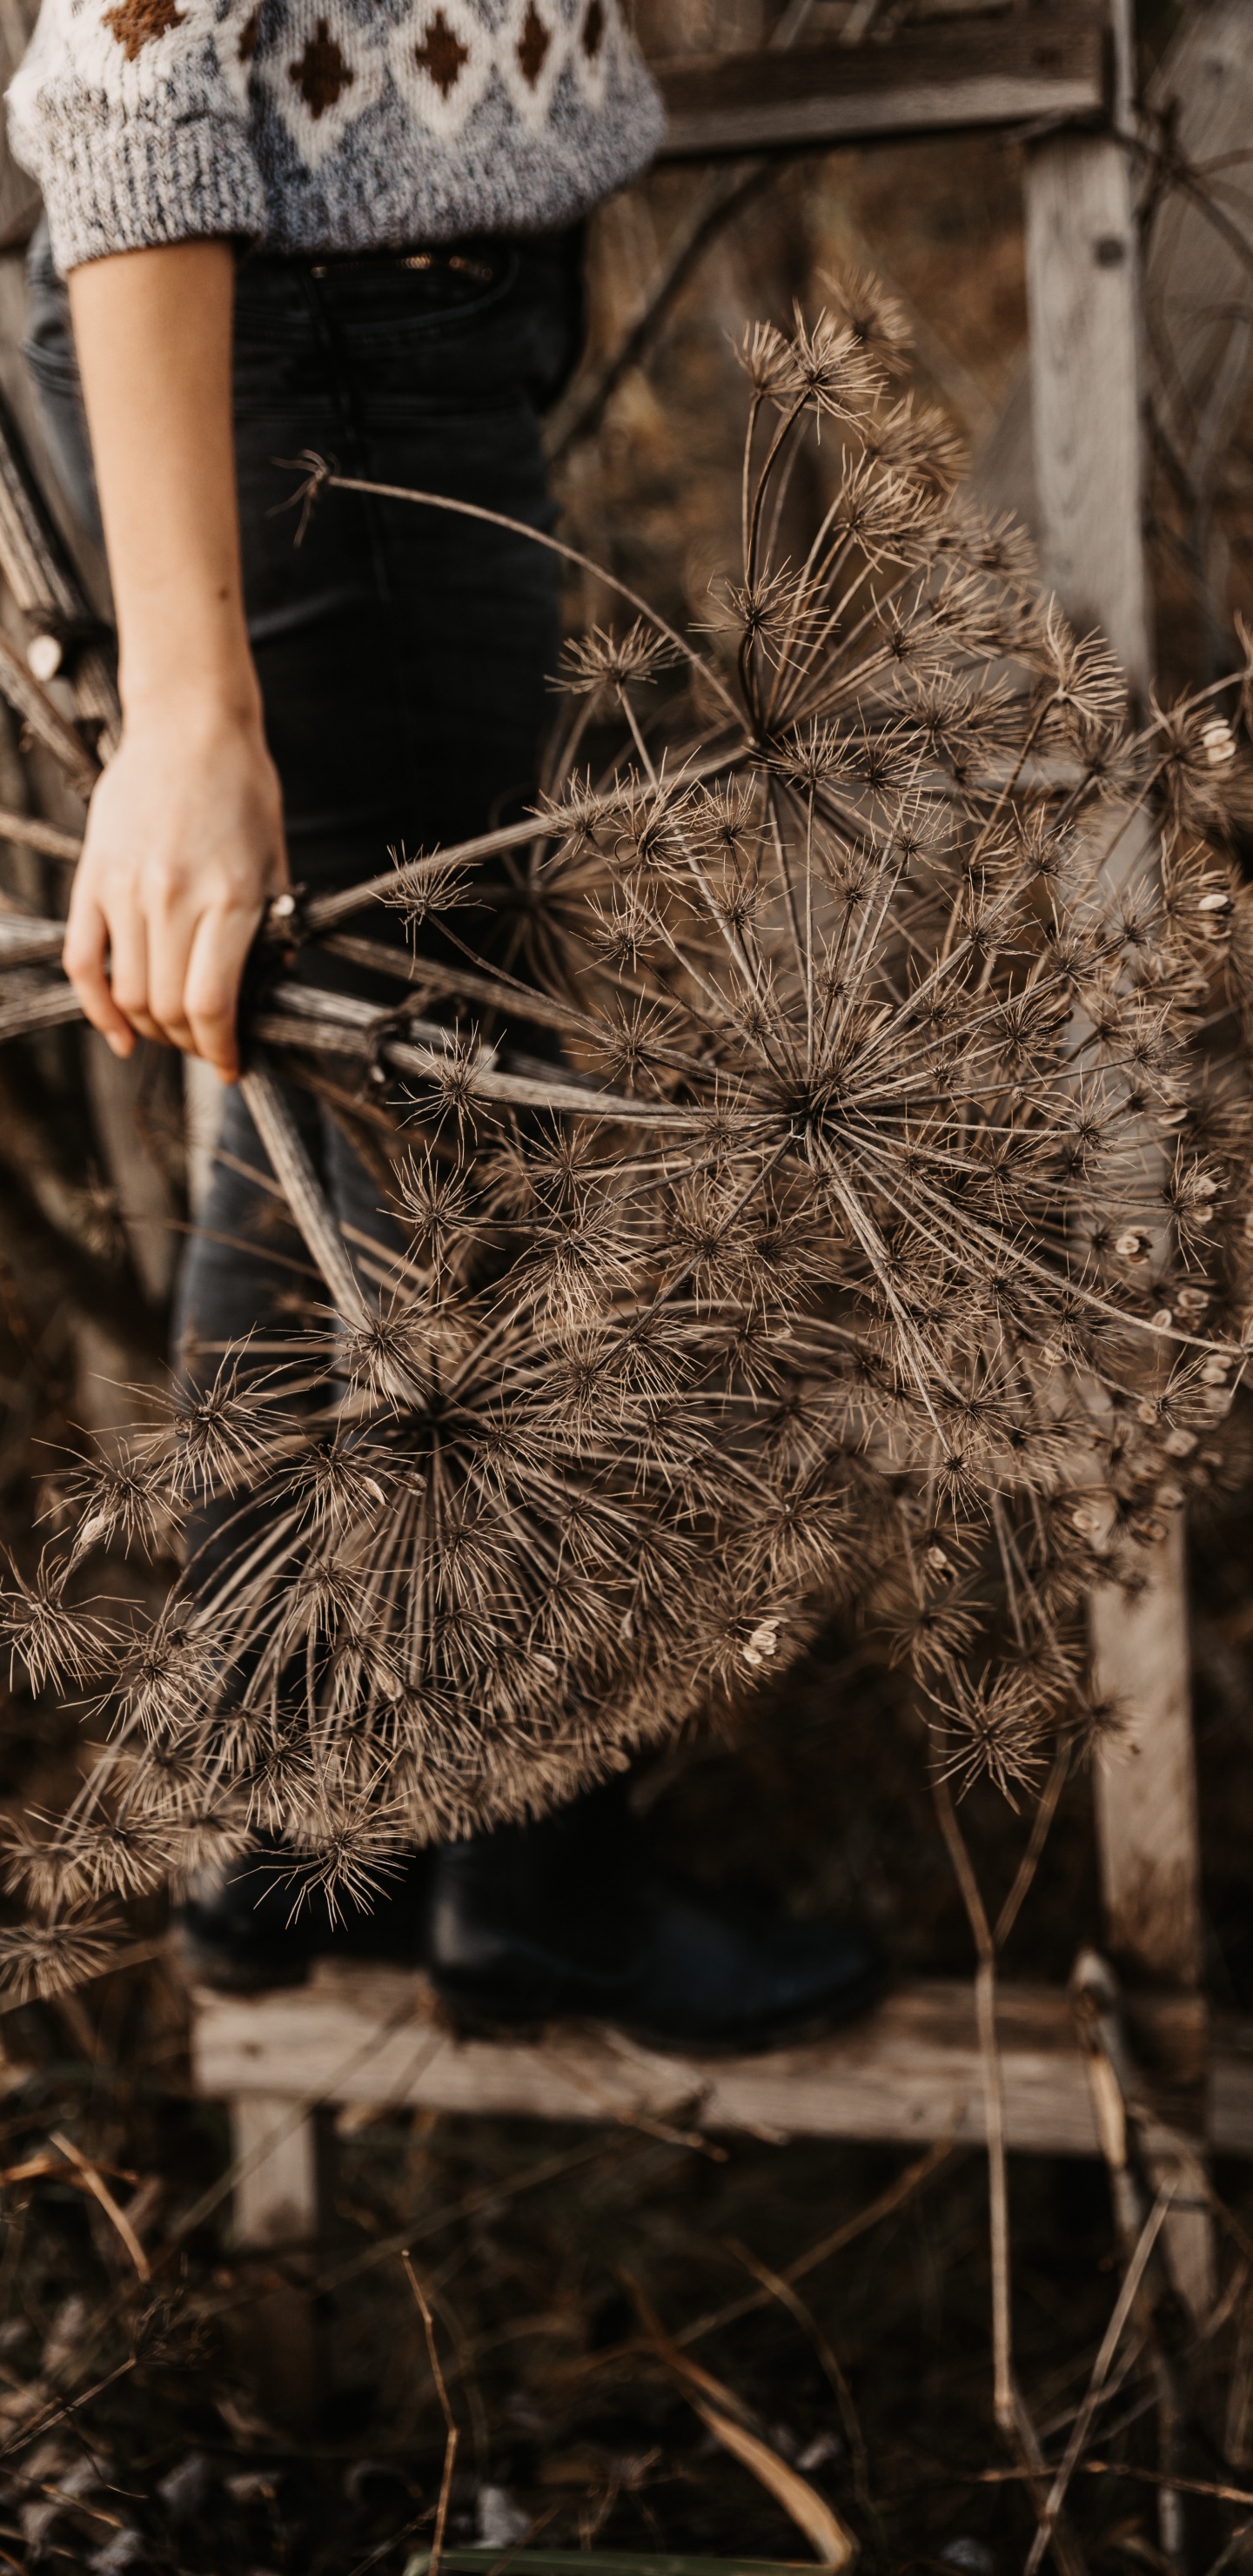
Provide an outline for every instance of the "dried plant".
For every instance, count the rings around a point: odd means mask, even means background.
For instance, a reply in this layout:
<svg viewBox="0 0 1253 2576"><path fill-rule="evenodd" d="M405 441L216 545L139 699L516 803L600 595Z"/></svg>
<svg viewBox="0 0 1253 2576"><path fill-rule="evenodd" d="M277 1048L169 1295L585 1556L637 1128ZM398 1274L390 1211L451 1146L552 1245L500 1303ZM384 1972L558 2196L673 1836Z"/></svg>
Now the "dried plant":
<svg viewBox="0 0 1253 2576"><path fill-rule="evenodd" d="M12 1878L38 1905L28 1977L72 1971L85 1908L191 1872L262 1831L282 1841L294 1890L368 1897L406 1847L561 1800L714 1701L778 1672L835 1602L865 1603L917 1674L942 1780L1029 1794L1048 1760L1115 1722L1091 1700L1077 1609L1096 1575L1138 1584L1167 1515L1223 1467L1222 1427L1246 1358L1252 1120L1239 1040L1249 926L1221 838L1245 774L1233 731L1240 681L1127 725L1119 670L1040 598L1021 533L971 512L948 429L891 387L900 336L863 281L826 316L748 333L742 568L697 646L625 593L633 622L572 643L544 800L530 820L277 919L253 1021L249 1101L339 1321L318 1313L190 1375L165 1425L71 1482L68 1523L36 1584L6 1597L7 1637L37 1688L98 1684L111 1735L73 1810L13 1851ZM312 1083L386 1162L389 1223L349 1257L271 1075ZM147 1544L208 1505L215 1525L154 1622L118 1644L77 1594L92 1549ZM385 1008L328 996L288 971L297 945L371 964L401 989ZM32 1025L68 1007L26 935L0 1025ZM804 553L786 551L791 476L815 437L830 497ZM410 922L409 951L342 926L378 903ZM308 503L328 507L342 479L310 459Z"/></svg>

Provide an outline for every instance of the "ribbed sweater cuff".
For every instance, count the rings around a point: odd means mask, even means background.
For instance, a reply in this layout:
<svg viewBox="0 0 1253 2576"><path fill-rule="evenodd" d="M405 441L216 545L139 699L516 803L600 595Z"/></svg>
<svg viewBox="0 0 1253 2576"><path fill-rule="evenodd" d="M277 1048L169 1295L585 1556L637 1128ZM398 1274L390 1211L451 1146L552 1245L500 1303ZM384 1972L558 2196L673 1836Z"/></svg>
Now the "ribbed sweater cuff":
<svg viewBox="0 0 1253 2576"><path fill-rule="evenodd" d="M70 123L51 119L40 136L39 160L56 264L61 273L114 252L197 238L262 234L265 226L264 195L245 127L211 115L174 122L129 114Z"/></svg>

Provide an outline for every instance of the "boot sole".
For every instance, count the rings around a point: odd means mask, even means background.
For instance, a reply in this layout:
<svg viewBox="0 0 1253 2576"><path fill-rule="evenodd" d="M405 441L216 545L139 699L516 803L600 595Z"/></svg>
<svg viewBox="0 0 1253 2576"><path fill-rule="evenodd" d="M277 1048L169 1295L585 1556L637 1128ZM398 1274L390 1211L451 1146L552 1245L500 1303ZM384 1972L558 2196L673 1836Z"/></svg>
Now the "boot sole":
<svg viewBox="0 0 1253 2576"><path fill-rule="evenodd" d="M592 2008L553 2010L545 2017L512 2015L507 2004L485 1997L471 1998L457 1993L432 1976L433 1988L458 2038L538 2045L555 2030L614 2031L653 2053L678 2058L731 2060L804 2045L829 2035L874 2008L890 1981L885 1970L868 1977L855 1989L795 2021L747 2030L725 2037L665 2032Z"/></svg>

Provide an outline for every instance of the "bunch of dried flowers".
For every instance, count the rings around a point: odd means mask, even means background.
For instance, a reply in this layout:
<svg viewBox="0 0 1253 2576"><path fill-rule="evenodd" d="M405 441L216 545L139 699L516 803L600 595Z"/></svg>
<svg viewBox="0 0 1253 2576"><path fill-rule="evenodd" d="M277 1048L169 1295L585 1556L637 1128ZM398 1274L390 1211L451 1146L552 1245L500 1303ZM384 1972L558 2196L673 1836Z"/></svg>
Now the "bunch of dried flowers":
<svg viewBox="0 0 1253 2576"><path fill-rule="evenodd" d="M1129 723L1120 671L1040 597L1026 540L970 509L948 428L896 388L902 337L886 300L852 279L815 323L748 332L742 569L697 646L626 595L631 622L572 642L544 798L528 820L278 919L252 1020L251 1106L338 1320L232 1352L179 1387L168 1419L70 1479L38 1578L5 1594L5 1635L32 1688L97 1693L110 1732L72 1811L33 1823L9 1862L38 1919L5 1938L10 1979L40 1991L97 1963L111 1899L179 1880L264 1833L282 1843L293 1886L367 1898L405 1848L560 1801L717 1700L778 1672L834 1604L866 1604L913 1667L946 1776L1030 1789L1047 1757L1112 1723L1088 1688L1080 1605L1094 1579L1140 1583L1169 1514L1224 1465L1223 1428L1247 1353L1252 1118L1239 1041L1248 931L1223 839L1243 777L1232 723L1249 720L1251 677ZM341 1241L283 1101L285 1080L318 1088L385 1172L391 1226L355 1248ZM100 1548L166 1548L171 1527L210 1506L215 1529L148 1626L83 1606L86 1563ZM1 1031L69 1008L29 926L12 948ZM385 972L400 994L376 1006L295 979L283 943ZM804 552L787 550L794 468L815 439L828 497ZM343 927L373 904L409 921L409 949ZM341 479L312 460L309 497L323 507Z"/></svg>

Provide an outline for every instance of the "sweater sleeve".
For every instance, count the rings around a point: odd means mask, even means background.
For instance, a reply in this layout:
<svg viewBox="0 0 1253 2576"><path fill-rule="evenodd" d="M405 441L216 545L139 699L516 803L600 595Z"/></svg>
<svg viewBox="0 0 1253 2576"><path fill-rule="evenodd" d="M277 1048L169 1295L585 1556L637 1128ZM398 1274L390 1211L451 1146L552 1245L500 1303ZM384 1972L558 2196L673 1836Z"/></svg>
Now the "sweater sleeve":
<svg viewBox="0 0 1253 2576"><path fill-rule="evenodd" d="M7 94L9 140L15 157L38 180L46 202L56 263L62 273L108 253L196 238L261 234L265 225L264 191L249 132L248 71L260 9L249 0L44 0L33 39Z"/></svg>

